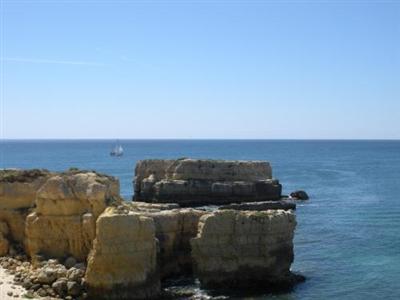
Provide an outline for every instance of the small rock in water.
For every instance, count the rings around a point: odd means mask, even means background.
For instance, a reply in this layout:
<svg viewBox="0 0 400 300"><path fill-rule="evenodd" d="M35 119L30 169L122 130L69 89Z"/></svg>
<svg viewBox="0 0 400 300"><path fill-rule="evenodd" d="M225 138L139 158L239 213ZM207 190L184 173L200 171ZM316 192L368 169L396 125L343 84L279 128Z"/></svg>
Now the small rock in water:
<svg viewBox="0 0 400 300"><path fill-rule="evenodd" d="M291 198L298 200L308 200L309 198L308 194L305 191L299 190L292 192L290 195Z"/></svg>

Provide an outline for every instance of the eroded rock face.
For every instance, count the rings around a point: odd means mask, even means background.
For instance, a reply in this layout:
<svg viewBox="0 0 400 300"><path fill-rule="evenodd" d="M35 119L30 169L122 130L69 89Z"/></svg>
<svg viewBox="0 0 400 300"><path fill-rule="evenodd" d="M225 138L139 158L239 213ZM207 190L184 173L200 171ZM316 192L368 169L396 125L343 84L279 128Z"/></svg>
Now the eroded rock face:
<svg viewBox="0 0 400 300"><path fill-rule="evenodd" d="M64 257L67 255L71 255L81 260L86 258L91 248L93 240L95 236L95 223L97 218L104 210L111 203L120 201L118 181L112 177L98 174L93 172L77 171L70 171L65 173L53 174L41 187L37 192L35 203L36 207L35 211L28 215L26 219L25 233L26 237L25 243L27 252L30 256L40 253L50 257Z"/></svg>
<svg viewBox="0 0 400 300"><path fill-rule="evenodd" d="M4 222L0 222L0 256L3 256L7 254L9 250L9 242L7 238L6 238L9 233L9 229L7 224Z"/></svg>
<svg viewBox="0 0 400 300"><path fill-rule="evenodd" d="M192 264L190 240L197 235L199 219L207 212L188 208L180 209L167 210L156 212L141 212L146 216L150 217L154 220L156 237L159 243L159 252L158 254L160 266L161 278L165 278L176 275L183 275L191 274L192 268Z"/></svg>
<svg viewBox="0 0 400 300"><path fill-rule="evenodd" d="M116 208L109 208L97 219L96 234L96 238L94 242L93 249L88 258L88 265L85 278L89 291L89 295L95 299L103 298L110 299L144 299L156 297L160 292L160 282L157 270L157 241L155 235L155 226L152 218L146 217L134 212L120 213Z"/></svg>
<svg viewBox="0 0 400 300"><path fill-rule="evenodd" d="M49 178L41 188L37 192L37 197L35 202L37 207L36 212L43 215L50 216L62 216L81 215L90 212L97 218L111 202L119 199L119 184L117 180L111 176L107 176L92 172L86 172L76 171L57 174Z"/></svg>
<svg viewBox="0 0 400 300"><path fill-rule="evenodd" d="M28 170L4 169L0 171L0 221L5 222L9 228L8 238L15 242L22 243L24 242L25 234L25 219L34 206L36 197L37 190L44 184L51 174L49 171L36 169Z"/></svg>
<svg viewBox="0 0 400 300"><path fill-rule="evenodd" d="M67 255L71 255L80 260L85 260L91 248L95 235L95 218L90 212L83 215L59 216L46 216L33 212L26 218L26 243L27 253L32 257L36 254L40 253L50 257L54 257L61 258Z"/></svg>
<svg viewBox="0 0 400 300"><path fill-rule="evenodd" d="M36 192L44 183L50 175L50 171L37 169L29 170L20 170L6 169L4 170L0 170L0 209L23 209L33 207L36 197Z"/></svg>
<svg viewBox="0 0 400 300"><path fill-rule="evenodd" d="M192 254L196 264L196 273L203 285L209 287L229 287L274 286L287 284L291 279L290 267L293 260L293 237L296 224L295 215L290 211L279 210L257 211L246 211L222 210L202 216L200 220L199 231L197 237L191 240Z"/></svg>
<svg viewBox="0 0 400 300"><path fill-rule="evenodd" d="M214 204L221 204L234 202L249 201L276 200L280 198L281 194L281 186L277 180L272 179L272 171L268 162L258 161L235 161L213 160L185 159L180 159L176 160L144 160L137 163L135 171L135 199L147 202L175 202L183 206Z"/></svg>

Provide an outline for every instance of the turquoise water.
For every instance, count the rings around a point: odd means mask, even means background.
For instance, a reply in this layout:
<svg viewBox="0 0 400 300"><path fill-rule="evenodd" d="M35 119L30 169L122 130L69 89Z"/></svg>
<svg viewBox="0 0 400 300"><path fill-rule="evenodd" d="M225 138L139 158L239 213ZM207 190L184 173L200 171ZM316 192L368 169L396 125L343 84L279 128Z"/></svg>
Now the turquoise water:
<svg viewBox="0 0 400 300"><path fill-rule="evenodd" d="M309 194L312 200L298 206L297 213L298 226L296 231L294 271L300 272L308 278L306 282L297 286L292 292L281 295L263 295L263 299L400 299L400 141L208 141L204 140L188 141L121 141L126 153L122 158L109 157L114 141L2 141L0 145L1 162L0 167L39 168L47 168L51 170L64 170L70 167L93 169L116 176L120 179L122 195L128 199L132 196L132 182L134 166L137 160L148 158L175 158L182 157L259 160L269 160L272 164L275 178L279 178L284 187L284 193L288 193L296 189L305 189Z"/></svg>

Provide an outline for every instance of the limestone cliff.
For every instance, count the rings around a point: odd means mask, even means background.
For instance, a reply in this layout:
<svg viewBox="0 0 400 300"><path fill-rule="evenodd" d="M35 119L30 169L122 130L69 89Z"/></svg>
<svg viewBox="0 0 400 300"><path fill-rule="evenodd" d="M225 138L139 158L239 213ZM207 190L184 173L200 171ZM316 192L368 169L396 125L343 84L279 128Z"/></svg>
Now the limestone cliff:
<svg viewBox="0 0 400 300"><path fill-rule="evenodd" d="M51 174L46 170L41 170L37 169L27 170L6 169L4 170L0 170L0 221L5 222L9 228L9 233L7 237L16 242L23 243L25 236L25 221L26 217L35 204L37 190L44 184Z"/></svg>
<svg viewBox="0 0 400 300"><path fill-rule="evenodd" d="M67 257L74 263L87 261L85 280L77 282L81 291L87 289L92 299L146 299L160 297L160 281L175 275L193 275L197 276L204 286L216 287L280 286L291 281L290 266L293 260L293 237L296 224L294 213L295 203L275 201L281 196L281 185L273 178L269 163L256 161L252 162L181 159L177 160L147 160L139 162L136 167L135 186L136 198L147 201L126 203L119 195L119 184L117 179L91 171L71 170L60 174L43 170L0 170L0 256L8 253L14 243L20 243L29 256L38 260L42 258L58 258L61 262ZM61 277L54 282L55 288L65 290L68 281ZM216 205L205 208L180 208L192 204L196 205L212 203ZM80 272L80 279L85 271L84 267Z"/></svg>
<svg viewBox="0 0 400 300"><path fill-rule="evenodd" d="M85 259L91 248L91 244L95 234L95 222L97 217L109 204L120 201L118 180L112 177L89 171L72 170L61 173L54 173L44 170L13 170L0 170L0 222L4 222L8 228L8 233L2 238L23 244L27 253L32 257L38 253L53 257L64 257L68 255L72 255L81 260Z"/></svg>
<svg viewBox="0 0 400 300"><path fill-rule="evenodd" d="M119 189L119 185L117 180L111 177L91 172L71 171L69 172L61 173L50 176L37 192L35 203L36 207L35 211L27 216L26 221L25 233L26 237L25 243L28 254L32 256L38 253L44 254L51 257L63 257L67 255L71 255L81 260L85 259L90 251L95 234L95 223L97 218L104 210L107 206L113 202L120 202Z"/></svg>
<svg viewBox="0 0 400 300"><path fill-rule="evenodd" d="M90 295L95 299L103 298L110 299L146 299L158 296L160 289L160 282L157 270L157 241L155 237L155 226L152 218L146 217L134 212L120 212L114 208L109 208L97 219L96 234L96 238L94 242L93 248L88 258L88 265L85 277L86 282L88 286Z"/></svg>
<svg viewBox="0 0 400 300"><path fill-rule="evenodd" d="M247 211L221 210L201 217L198 235L191 241L192 253L196 266L196 273L203 285L210 287L243 287L254 286L273 287L288 284L291 279L290 267L293 260L293 237L296 224L295 215L290 211L279 210L257 211Z"/></svg>

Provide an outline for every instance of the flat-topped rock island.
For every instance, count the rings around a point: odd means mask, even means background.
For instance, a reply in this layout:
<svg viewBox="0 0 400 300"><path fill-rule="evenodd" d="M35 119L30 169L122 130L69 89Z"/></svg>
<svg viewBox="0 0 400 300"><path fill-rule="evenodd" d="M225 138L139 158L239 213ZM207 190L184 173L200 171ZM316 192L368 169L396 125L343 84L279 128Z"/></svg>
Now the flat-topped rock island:
<svg viewBox="0 0 400 300"><path fill-rule="evenodd" d="M228 203L273 200L280 200L282 188L278 180L272 178L272 168L268 162L258 161L233 161L189 159L185 158L176 160L147 160L139 161L135 169L135 178L134 183L136 200L149 202L162 203L174 202L182 206L188 206L214 204L218 205Z"/></svg>
<svg viewBox="0 0 400 300"><path fill-rule="evenodd" d="M28 296L68 299L142 299L175 298L162 288L166 280L177 277L197 278L203 288L232 290L253 287L268 291L290 288L303 277L291 273L290 268L294 258L293 239L296 226L295 203L281 201L282 186L272 176L272 169L269 163L260 161L237 161L179 159L175 160L145 160L137 162L134 178L134 201L126 201L119 196L119 183L116 178L95 172L74 169L64 172L52 172L45 170L0 170L0 264L15 275L15 282L26 289Z"/></svg>

